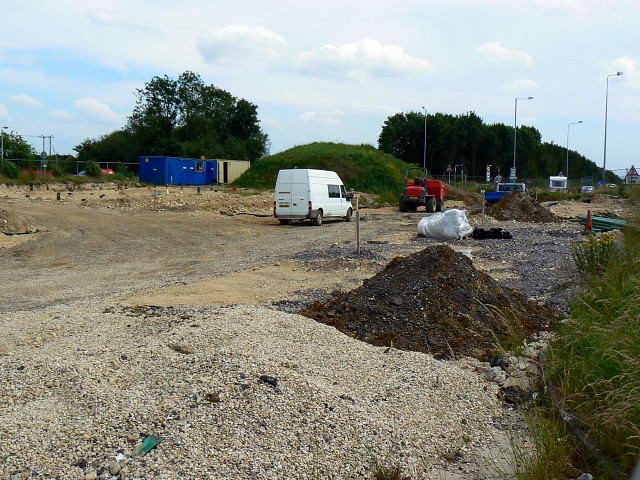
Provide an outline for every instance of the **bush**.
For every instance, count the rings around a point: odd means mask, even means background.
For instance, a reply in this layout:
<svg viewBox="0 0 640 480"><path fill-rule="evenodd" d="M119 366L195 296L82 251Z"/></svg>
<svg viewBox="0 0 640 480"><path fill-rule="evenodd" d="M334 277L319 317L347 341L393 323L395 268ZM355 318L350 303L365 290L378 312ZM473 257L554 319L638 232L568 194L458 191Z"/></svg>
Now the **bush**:
<svg viewBox="0 0 640 480"><path fill-rule="evenodd" d="M7 177L11 179L17 179L20 173L19 168L13 162L6 160L1 160L1 169L2 175Z"/></svg>
<svg viewBox="0 0 640 480"><path fill-rule="evenodd" d="M101 175L102 171L100 165L96 162L91 160L85 163L85 172L87 176L94 177L98 177Z"/></svg>
<svg viewBox="0 0 640 480"><path fill-rule="evenodd" d="M592 276L601 275L606 269L616 249L616 239L614 235L610 233L605 233L598 236L590 235L587 241L572 245L572 254L577 268L579 272L585 275Z"/></svg>

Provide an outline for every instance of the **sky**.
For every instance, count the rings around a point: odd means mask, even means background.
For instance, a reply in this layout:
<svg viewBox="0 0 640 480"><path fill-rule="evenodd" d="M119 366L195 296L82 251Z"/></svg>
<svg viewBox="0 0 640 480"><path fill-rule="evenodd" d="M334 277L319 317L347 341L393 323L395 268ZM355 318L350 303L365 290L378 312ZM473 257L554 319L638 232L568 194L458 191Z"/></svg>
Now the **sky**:
<svg viewBox="0 0 640 480"><path fill-rule="evenodd" d="M0 123L42 151L44 137L51 137L51 153L76 154L73 148L87 139L95 139L122 128L135 107L135 93L155 76L177 78L186 71L196 72L204 81L258 106L259 125L269 137L271 154L316 141L375 145L386 119L399 112L438 112L455 115L474 112L486 122L533 126L540 131L542 140L575 150L602 167L605 161L605 130L607 170L623 170L633 165L640 166L640 0L2 0L0 29ZM44 139L44 149L49 152L49 138Z"/></svg>

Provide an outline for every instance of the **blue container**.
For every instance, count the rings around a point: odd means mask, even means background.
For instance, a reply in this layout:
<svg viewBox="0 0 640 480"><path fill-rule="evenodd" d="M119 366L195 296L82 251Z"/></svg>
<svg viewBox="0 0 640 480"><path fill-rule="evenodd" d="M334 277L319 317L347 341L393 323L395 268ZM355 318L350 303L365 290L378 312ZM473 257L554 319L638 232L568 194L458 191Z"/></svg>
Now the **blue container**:
<svg viewBox="0 0 640 480"><path fill-rule="evenodd" d="M209 185L217 183L217 171L218 161L189 158L156 156L142 156L138 158L140 164L139 177L141 182L158 185Z"/></svg>

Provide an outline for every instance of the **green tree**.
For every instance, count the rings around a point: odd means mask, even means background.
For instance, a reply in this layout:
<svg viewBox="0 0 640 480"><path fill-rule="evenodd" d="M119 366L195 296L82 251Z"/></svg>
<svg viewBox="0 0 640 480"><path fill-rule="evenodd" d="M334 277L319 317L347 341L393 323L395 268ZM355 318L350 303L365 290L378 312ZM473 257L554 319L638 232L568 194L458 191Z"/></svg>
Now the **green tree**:
<svg viewBox="0 0 640 480"><path fill-rule="evenodd" d="M408 113L398 113L390 117L385 121L381 132L378 139L379 149L394 156L406 162L422 166L424 157L424 126L425 118L423 114L419 112L410 112ZM429 119L427 116L427 124L429 124Z"/></svg>
<svg viewBox="0 0 640 480"><path fill-rule="evenodd" d="M4 156L5 159L38 159L39 155L33 147L18 134L14 132L7 133L4 134L3 142Z"/></svg>
<svg viewBox="0 0 640 480"><path fill-rule="evenodd" d="M176 81L168 77L155 77L136 93L137 101L133 112L128 121L127 130L139 152L152 155L206 156L208 158L228 158L250 160L256 160L268 152L268 137L260 128L257 116L257 106L245 100L233 97L230 93L211 85L205 85L198 75L192 72L185 72Z"/></svg>

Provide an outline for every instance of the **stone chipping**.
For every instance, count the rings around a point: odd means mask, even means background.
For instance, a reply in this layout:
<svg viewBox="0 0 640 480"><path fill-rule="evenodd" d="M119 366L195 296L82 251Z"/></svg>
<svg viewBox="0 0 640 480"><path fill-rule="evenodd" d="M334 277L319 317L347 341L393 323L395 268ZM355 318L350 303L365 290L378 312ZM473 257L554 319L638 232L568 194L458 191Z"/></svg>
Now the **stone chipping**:
<svg viewBox="0 0 640 480"><path fill-rule="evenodd" d="M356 340L311 319L266 308L243 306L201 309L105 306L98 304L48 307L37 314L16 311L12 322L1 325L5 333L0 378L0 475L9 479L55 478L76 479L206 478L263 479L302 478L372 478L372 461L393 457L412 478L428 478L455 459L471 458L473 452L492 444L501 407L496 384L488 382L470 368L434 359L429 355L373 346ZM145 438L153 435L163 440L147 454L136 456ZM47 333L32 337L41 321L50 324Z"/></svg>

